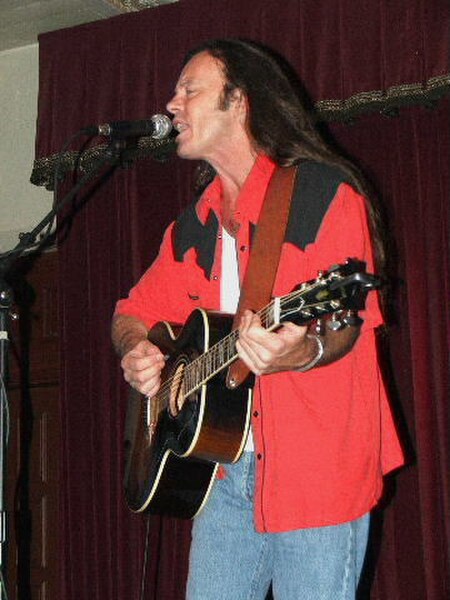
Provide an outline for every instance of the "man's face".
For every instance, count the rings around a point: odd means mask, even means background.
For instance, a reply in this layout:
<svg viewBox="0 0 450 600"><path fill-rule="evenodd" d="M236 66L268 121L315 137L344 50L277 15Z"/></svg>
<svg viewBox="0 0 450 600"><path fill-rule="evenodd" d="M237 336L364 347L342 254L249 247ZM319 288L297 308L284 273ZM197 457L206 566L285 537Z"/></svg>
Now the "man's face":
<svg viewBox="0 0 450 600"><path fill-rule="evenodd" d="M177 138L177 152L180 157L191 159L203 159L214 165L218 160L225 159L227 151L233 151L233 146L237 141L237 136L243 134L244 130L241 105L238 95L236 99L229 102L225 110L220 108L225 81L224 75L219 62L205 51L191 58L184 68L177 83L174 97L167 103L167 108L174 116L173 120L174 126L179 132Z"/></svg>

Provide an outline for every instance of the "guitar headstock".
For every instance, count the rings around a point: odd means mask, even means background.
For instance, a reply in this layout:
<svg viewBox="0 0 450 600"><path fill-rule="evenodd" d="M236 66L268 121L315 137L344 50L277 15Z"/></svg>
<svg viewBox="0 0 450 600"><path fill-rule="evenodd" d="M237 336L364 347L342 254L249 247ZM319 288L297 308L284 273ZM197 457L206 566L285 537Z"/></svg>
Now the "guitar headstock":
<svg viewBox="0 0 450 600"><path fill-rule="evenodd" d="M337 329L343 326L360 324L362 320L357 315L358 311L364 309L367 294L381 286L381 280L372 274L366 272L366 263L355 259L348 259L345 264L335 265L327 271L319 273L317 278L304 283L297 287L292 293L280 298L280 321L290 321L300 324L304 324L329 314L333 314L332 328Z"/></svg>

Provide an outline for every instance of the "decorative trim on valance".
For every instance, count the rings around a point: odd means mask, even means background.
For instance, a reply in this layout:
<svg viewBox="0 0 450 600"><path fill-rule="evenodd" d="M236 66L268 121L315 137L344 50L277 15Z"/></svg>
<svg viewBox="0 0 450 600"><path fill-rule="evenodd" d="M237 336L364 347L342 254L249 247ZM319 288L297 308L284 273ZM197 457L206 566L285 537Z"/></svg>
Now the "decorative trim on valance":
<svg viewBox="0 0 450 600"><path fill-rule="evenodd" d="M401 85L389 88L385 91L378 90L358 93L344 100L322 100L315 103L316 116L317 122L349 122L361 115L377 111L386 116L396 116L401 107L420 104L432 109L437 101L450 93L450 74L430 78L425 84L414 83ZM33 185L44 186L51 191L54 186L54 171L59 160L61 177L71 171L79 170L86 173L94 169L107 147L107 144L100 144L81 153L77 151L70 151L36 159L34 163L30 181ZM136 145L127 147L122 156L123 163L130 163L145 158L150 158L161 161L166 160L174 152L175 144L173 137L166 140L154 140L148 137L143 137L138 140Z"/></svg>
<svg viewBox="0 0 450 600"><path fill-rule="evenodd" d="M432 108L437 101L450 93L450 75L446 74L441 76L433 77L423 84L417 83L404 84L384 90L378 90L358 93L344 100L336 100L332 99L319 101L315 104L319 122L349 121L362 114L373 112L377 111L388 116L395 116L401 107L420 104Z"/></svg>
<svg viewBox="0 0 450 600"><path fill-rule="evenodd" d="M166 4L174 3L180 0L106 0L106 2L119 9L128 12L138 12L150 8L154 8Z"/></svg>
<svg viewBox="0 0 450 600"><path fill-rule="evenodd" d="M82 173L88 173L94 170L108 148L108 144L98 144L81 153L73 150L54 154L48 157L43 157L35 160L30 180L33 185L44 186L49 190L54 190L54 172L59 162L59 172L62 179L67 172L78 170ZM122 152L121 159L123 165L131 164L137 160L150 157L155 160L163 162L175 151L174 137L164 140L155 140L149 137L138 138L137 144L127 146Z"/></svg>

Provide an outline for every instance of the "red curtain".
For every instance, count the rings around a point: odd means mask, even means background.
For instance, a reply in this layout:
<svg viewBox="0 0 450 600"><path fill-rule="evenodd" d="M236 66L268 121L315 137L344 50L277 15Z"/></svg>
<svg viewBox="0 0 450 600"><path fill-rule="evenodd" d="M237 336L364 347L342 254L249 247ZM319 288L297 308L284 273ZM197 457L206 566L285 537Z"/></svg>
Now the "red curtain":
<svg viewBox="0 0 450 600"><path fill-rule="evenodd" d="M448 43L448 6L444 0L392 0L388 2L305 0L266 0L251 4L236 0L182 0L178 3L45 35L40 37L40 90L35 172L49 170L67 138L85 125L120 119L140 119L165 109L186 51L209 37L240 36L260 40L284 54L296 68L334 140L366 170L384 202L395 246L392 250L396 272L394 319L383 351L396 414L411 464L388 482L385 510L378 515L372 565L376 564L370 596L375 600L443 600L449 596L449 443L448 422L449 354L449 234ZM82 600L138 598L173 600L183 599L190 523L154 517L150 518L147 571L143 576L147 520L125 508L122 488L123 436L126 390L110 343L109 324L114 306L156 254L164 227L192 198L192 165L172 158L164 164L148 158L97 180L80 194L60 242L63 450L61 480L61 598Z"/></svg>

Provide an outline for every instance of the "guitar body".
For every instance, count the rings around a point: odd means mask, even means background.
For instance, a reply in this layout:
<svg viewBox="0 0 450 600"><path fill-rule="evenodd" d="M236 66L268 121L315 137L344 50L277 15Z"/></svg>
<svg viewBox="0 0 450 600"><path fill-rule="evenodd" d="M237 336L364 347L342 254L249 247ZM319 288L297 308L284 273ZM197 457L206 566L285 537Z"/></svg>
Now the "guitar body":
<svg viewBox="0 0 450 600"><path fill-rule="evenodd" d="M151 330L148 337L166 355L167 361L162 373L162 384L157 394L150 399L138 394L130 398L125 435L126 448L125 479L125 493L128 506L135 512L146 511L186 518L194 517L206 501L212 486L219 463L232 463L238 460L243 450L250 426L251 402L251 384L245 376L230 379L237 386L230 390L225 384L227 367L238 359L236 344L239 333L232 329L232 315L198 309L192 313L183 328L175 329L164 321ZM349 258L345 264L333 266L328 272L322 272L316 279L303 283L289 294L275 298L257 313L264 328L269 331L275 330L285 321L304 324L331 314L328 326L333 330L349 326L358 327L362 321L357 314L364 306L368 292L380 286L380 280L365 271L365 263Z"/></svg>
<svg viewBox="0 0 450 600"><path fill-rule="evenodd" d="M159 323L149 333L149 340L156 344L168 358L163 372L161 389L152 400L137 394L130 397L125 435L126 445L125 490L127 502L132 511L165 514L190 519L200 510L209 495L219 463L231 463L238 460L243 450L250 426L251 404L251 386L246 382L234 390L225 387L225 373L222 369L189 394L190 370L195 370L196 360L231 331L232 316L200 309L193 312L181 330L176 330L165 322Z"/></svg>

